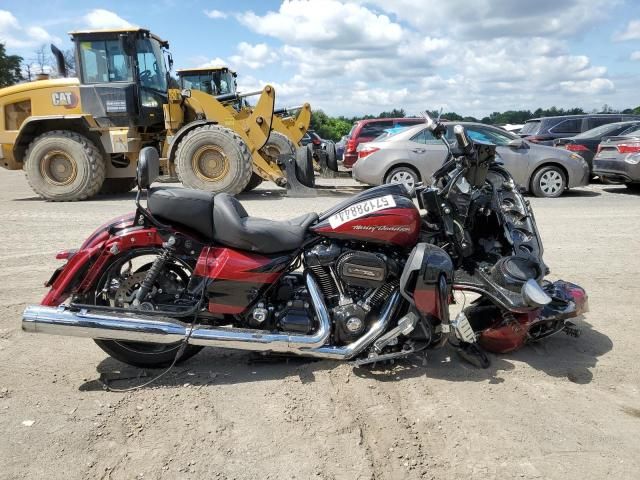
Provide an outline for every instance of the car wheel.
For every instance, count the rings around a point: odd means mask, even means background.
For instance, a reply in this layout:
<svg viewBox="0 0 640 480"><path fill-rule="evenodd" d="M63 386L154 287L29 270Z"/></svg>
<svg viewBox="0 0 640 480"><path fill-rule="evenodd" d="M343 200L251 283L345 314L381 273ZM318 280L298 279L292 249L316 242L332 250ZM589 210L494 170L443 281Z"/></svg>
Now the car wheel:
<svg viewBox="0 0 640 480"><path fill-rule="evenodd" d="M390 171L385 180L385 183L390 184L400 184L404 186L410 194L414 193L417 185L420 180L416 171L409 167L397 167Z"/></svg>
<svg viewBox="0 0 640 480"><path fill-rule="evenodd" d="M565 174L560 167L549 165L541 168L534 174L531 184L531 190L534 195L538 197L542 197L553 198L558 197L563 193L566 188L567 183Z"/></svg>

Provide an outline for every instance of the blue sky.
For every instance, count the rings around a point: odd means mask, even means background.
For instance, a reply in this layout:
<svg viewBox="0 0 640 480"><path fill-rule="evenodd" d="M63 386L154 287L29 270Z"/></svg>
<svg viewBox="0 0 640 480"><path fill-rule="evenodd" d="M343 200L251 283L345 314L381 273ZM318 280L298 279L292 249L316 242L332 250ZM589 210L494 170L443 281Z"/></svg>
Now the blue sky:
<svg viewBox="0 0 640 480"><path fill-rule="evenodd" d="M439 108L477 116L508 109L579 106L589 110L599 108L605 103L615 108L640 106L639 82L640 52L640 1L636 0L483 0L437 0L365 0L348 2L336 0L244 1L161 0L152 2L132 1L61 1L37 2L5 0L0 5L0 40L5 42L8 50L30 60L38 46L52 41L65 48L70 47L67 32L76 28L121 26L127 23L142 26L169 40L176 68L225 63L238 70L240 87L248 91L270 82L276 87L278 104L291 105L307 101L331 114L360 115L401 107L410 113Z"/></svg>

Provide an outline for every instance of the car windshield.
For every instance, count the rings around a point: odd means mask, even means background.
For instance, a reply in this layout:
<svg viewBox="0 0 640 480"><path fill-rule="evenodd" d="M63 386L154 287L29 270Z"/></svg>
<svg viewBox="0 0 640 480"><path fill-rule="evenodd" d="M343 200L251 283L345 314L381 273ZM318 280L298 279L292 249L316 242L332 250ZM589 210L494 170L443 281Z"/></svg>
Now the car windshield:
<svg viewBox="0 0 640 480"><path fill-rule="evenodd" d="M532 135L537 133L540 129L542 121L538 120L534 120L532 121L527 121L524 125L520 131L520 134Z"/></svg>
<svg viewBox="0 0 640 480"><path fill-rule="evenodd" d="M573 138L578 139L583 139L596 138L601 137L610 133L616 130L622 126L621 124L615 123L613 124L608 124L602 125L574 136Z"/></svg>
<svg viewBox="0 0 640 480"><path fill-rule="evenodd" d="M162 92L166 92L168 87L167 84L167 73L164 62L161 46L157 40L150 38L142 38L137 40L136 45L137 50L138 72L141 87L143 87Z"/></svg>

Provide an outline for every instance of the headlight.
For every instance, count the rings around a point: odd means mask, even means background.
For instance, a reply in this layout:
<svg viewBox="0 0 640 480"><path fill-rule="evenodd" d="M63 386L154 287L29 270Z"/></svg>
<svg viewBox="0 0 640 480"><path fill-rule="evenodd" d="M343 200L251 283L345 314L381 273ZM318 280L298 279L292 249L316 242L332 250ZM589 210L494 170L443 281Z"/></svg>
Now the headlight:
<svg viewBox="0 0 640 480"><path fill-rule="evenodd" d="M157 100L154 96L147 92L143 91L141 95L141 105L146 108L158 108L159 104Z"/></svg>

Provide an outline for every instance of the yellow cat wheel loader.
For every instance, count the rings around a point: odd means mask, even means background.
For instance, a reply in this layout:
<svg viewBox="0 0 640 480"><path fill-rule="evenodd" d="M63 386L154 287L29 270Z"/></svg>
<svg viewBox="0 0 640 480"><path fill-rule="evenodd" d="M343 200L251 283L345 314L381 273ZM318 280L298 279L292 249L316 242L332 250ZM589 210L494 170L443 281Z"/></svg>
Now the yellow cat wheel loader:
<svg viewBox="0 0 640 480"><path fill-rule="evenodd" d="M250 106L246 100L249 97L262 94L262 91L242 93L237 92L237 73L225 66L212 66L177 70L178 77L182 88L193 91L197 90L203 92L212 97L234 115L235 120L245 121L252 115L255 107ZM287 109L273 110L272 129L269 139L260 151L261 156L269 162L274 168L281 167L278 163L279 155L295 153L300 142L309 127L311 116L310 104L306 103L304 105ZM244 191L255 189L264 179L269 179L255 172ZM298 174L298 180L304 185L310 187L314 186L314 179L306 180L304 175ZM291 115L297 111L297 116ZM306 168L303 164L300 168Z"/></svg>
<svg viewBox="0 0 640 480"><path fill-rule="evenodd" d="M33 190L43 198L53 201L70 201L87 199L101 191L124 192L133 188L138 155L142 147L155 146L162 155L163 169L169 174L176 172L182 183L189 187L218 192L239 193L245 189L254 172L281 185L286 183L282 170L272 167L258 152L269 139L275 95L272 87L266 86L251 115L242 120L220 113L219 102L212 102L210 96L196 91L184 94L179 90L168 88L167 64L171 66L168 43L144 28L71 32L75 48L78 77L37 81L0 89L0 166L9 169L23 169ZM58 62L58 71L65 72L61 51L51 48Z"/></svg>

